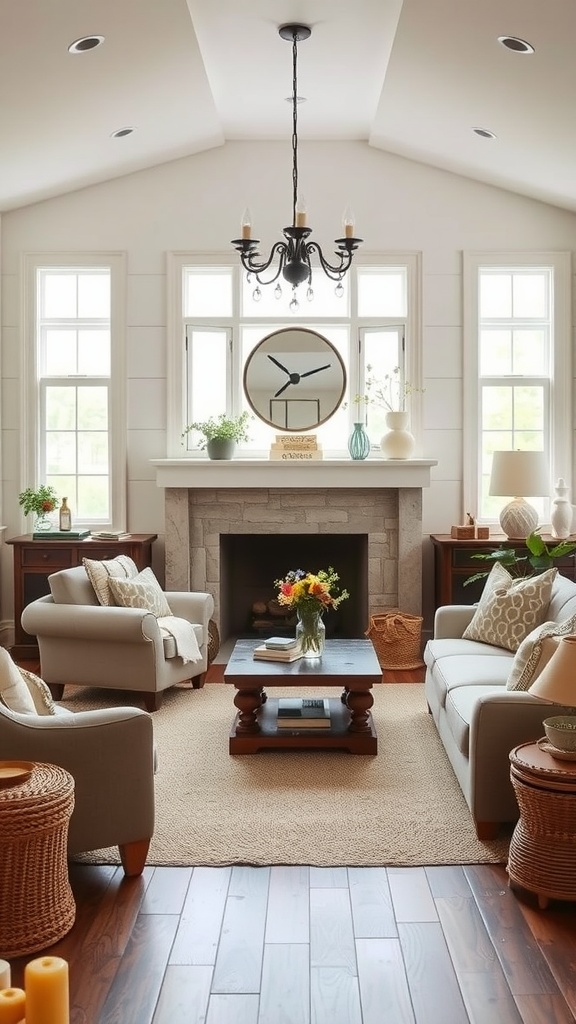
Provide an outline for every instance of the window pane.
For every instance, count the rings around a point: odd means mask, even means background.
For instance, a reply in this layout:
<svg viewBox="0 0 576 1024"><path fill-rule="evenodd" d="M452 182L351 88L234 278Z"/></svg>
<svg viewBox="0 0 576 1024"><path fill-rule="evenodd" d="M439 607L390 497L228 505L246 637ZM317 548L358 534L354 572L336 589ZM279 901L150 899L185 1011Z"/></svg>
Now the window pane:
<svg viewBox="0 0 576 1024"><path fill-rule="evenodd" d="M183 427L192 422L202 422L227 411L227 358L229 331L216 329L197 329L187 326L187 342L188 346L187 367L188 374L186 422ZM187 449L198 447L202 439L202 435L196 431L188 433L182 441Z"/></svg>
<svg viewBox="0 0 576 1024"><path fill-rule="evenodd" d="M110 362L110 331L106 329L83 329L78 332L78 373L87 376L109 376L111 367Z"/></svg>
<svg viewBox="0 0 576 1024"><path fill-rule="evenodd" d="M76 289L77 279L76 274L70 274L41 271L41 317L55 319L72 318L77 316L77 293Z"/></svg>
<svg viewBox="0 0 576 1024"><path fill-rule="evenodd" d="M84 319L107 319L110 314L110 273L106 271L101 273L81 273L78 277L78 317Z"/></svg>
<svg viewBox="0 0 576 1024"><path fill-rule="evenodd" d="M45 373L53 376L70 375L77 373L77 364L76 360L77 350L77 332L73 329L62 329L46 328L43 333L45 346L44 351Z"/></svg>
<svg viewBox="0 0 576 1024"><path fill-rule="evenodd" d="M184 268L184 317L212 316L217 317L231 317L233 310L233 273L231 268L216 269Z"/></svg>
<svg viewBox="0 0 576 1024"><path fill-rule="evenodd" d="M481 269L480 274L479 303L480 319L509 318L512 314L512 274L500 272L492 273Z"/></svg>
<svg viewBox="0 0 576 1024"><path fill-rule="evenodd" d="M548 305L547 301L548 291L547 283L548 273L530 273L513 275L513 303L512 316L516 318L538 318L543 319L548 316Z"/></svg>
<svg viewBox="0 0 576 1024"><path fill-rule="evenodd" d="M78 430L106 430L108 425L108 389L104 387L92 387L88 386L78 388Z"/></svg>
<svg viewBox="0 0 576 1024"><path fill-rule="evenodd" d="M48 431L46 435L46 465L48 474L73 474L76 470L76 434L72 431ZM60 487L57 492L61 494Z"/></svg>
<svg viewBox="0 0 576 1024"><path fill-rule="evenodd" d="M87 433L79 430L78 437L78 467L82 473L107 474L108 470L108 436L106 432L93 432Z"/></svg>
<svg viewBox="0 0 576 1024"><path fill-rule="evenodd" d="M48 431L59 430L71 430L75 428L76 418L76 389L72 387L57 387L47 386L46 391L46 427Z"/></svg>
<svg viewBox="0 0 576 1024"><path fill-rule="evenodd" d="M94 522L103 521L108 521L110 517L109 476L88 476L80 475L78 479L77 492L77 501L78 517L84 521Z"/></svg>
<svg viewBox="0 0 576 1024"><path fill-rule="evenodd" d="M536 329L530 330L513 330L513 373L530 376L549 374L548 363L548 333L546 329Z"/></svg>
<svg viewBox="0 0 576 1024"><path fill-rule="evenodd" d="M379 316L386 317L405 316L407 308L407 276L404 268L359 268L357 276L358 298L358 315L364 317L372 317Z"/></svg>
<svg viewBox="0 0 576 1024"><path fill-rule="evenodd" d="M508 375L512 373L512 331L503 329L493 329L487 328L480 331L480 374L485 376Z"/></svg>

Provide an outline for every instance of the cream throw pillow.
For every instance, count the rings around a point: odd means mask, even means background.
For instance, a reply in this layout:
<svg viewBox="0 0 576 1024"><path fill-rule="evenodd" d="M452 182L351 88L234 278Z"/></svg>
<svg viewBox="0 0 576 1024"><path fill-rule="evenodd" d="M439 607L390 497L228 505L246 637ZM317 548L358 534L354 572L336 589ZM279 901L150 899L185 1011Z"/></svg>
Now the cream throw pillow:
<svg viewBox="0 0 576 1024"><path fill-rule="evenodd" d="M157 617L171 616L172 612L160 585L151 568L146 568L133 578L128 580L110 578L108 582L113 596L118 605L148 610Z"/></svg>
<svg viewBox="0 0 576 1024"><path fill-rule="evenodd" d="M515 579L501 565L494 565L473 618L463 634L463 638L473 640L516 652L527 635L545 619L552 592L552 586L558 570L554 567L535 577Z"/></svg>
<svg viewBox="0 0 576 1024"><path fill-rule="evenodd" d="M120 555L113 559L100 561L83 557L82 561L87 574L94 589L100 605L111 606L115 603L109 585L110 578L122 578L127 579L137 577L138 569L135 563L129 556Z"/></svg>
<svg viewBox="0 0 576 1024"><path fill-rule="evenodd" d="M576 614L561 622L548 621L534 629L521 643L515 655L506 686L507 690L528 690L540 674L554 652L562 637L576 633Z"/></svg>
<svg viewBox="0 0 576 1024"><path fill-rule="evenodd" d="M34 703L36 714L41 715L57 715L57 709L48 686L42 679L33 673L19 667L19 671L29 691Z"/></svg>
<svg viewBox="0 0 576 1024"><path fill-rule="evenodd" d="M12 711L23 714L33 714L37 712L30 692L18 667L12 659L8 651L4 648L0 648L0 699L4 705Z"/></svg>

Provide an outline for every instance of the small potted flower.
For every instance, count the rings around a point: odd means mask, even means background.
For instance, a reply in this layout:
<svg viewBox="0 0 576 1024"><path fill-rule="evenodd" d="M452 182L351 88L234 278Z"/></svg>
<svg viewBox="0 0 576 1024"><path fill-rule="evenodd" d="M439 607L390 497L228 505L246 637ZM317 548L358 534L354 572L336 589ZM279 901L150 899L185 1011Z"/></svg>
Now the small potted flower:
<svg viewBox="0 0 576 1024"><path fill-rule="evenodd" d="M36 489L28 488L19 494L19 504L22 508L25 515L35 514L34 530L40 532L49 531L53 525L48 515L55 510L59 504L55 489L51 486L43 485Z"/></svg>
<svg viewBox="0 0 576 1024"><path fill-rule="evenodd" d="M238 417L230 417L223 413L216 417L211 417L205 421L192 423L186 426L182 434L182 444L190 432L195 431L203 435L199 445L199 449L206 449L210 459L220 460L233 458L238 442L245 442L249 440L247 425L250 417L248 412L244 411Z"/></svg>

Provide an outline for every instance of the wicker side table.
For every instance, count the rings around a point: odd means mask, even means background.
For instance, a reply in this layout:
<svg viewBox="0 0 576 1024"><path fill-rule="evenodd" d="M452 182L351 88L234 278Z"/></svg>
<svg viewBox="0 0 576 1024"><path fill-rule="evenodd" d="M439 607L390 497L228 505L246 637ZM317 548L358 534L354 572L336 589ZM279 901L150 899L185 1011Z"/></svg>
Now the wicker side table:
<svg viewBox="0 0 576 1024"><path fill-rule="evenodd" d="M76 907L68 878L67 853L68 826L74 803L74 778L66 771L56 765L37 763L27 781L0 789L0 957L8 959L44 949L63 937L74 924Z"/></svg>
<svg viewBox="0 0 576 1024"><path fill-rule="evenodd" d="M545 909L550 899L576 900L576 762L560 760L553 757L536 742L521 744L510 753L511 779L521 814L511 839L507 869L511 888L518 887L537 894L539 908Z"/></svg>

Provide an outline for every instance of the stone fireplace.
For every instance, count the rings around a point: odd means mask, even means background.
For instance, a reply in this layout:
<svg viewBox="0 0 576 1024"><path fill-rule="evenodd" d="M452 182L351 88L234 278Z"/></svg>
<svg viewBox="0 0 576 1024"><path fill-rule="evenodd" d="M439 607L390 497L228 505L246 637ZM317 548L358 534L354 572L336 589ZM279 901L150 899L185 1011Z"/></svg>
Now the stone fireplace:
<svg viewBox="0 0 576 1024"><path fill-rule="evenodd" d="M429 485L431 460L330 460L293 464L277 463L262 459L221 462L198 459L156 460L157 484L165 489L166 589L209 591L215 599L215 618L224 641L238 626L225 591L239 575L229 561L234 549L230 537L240 538L235 547L241 558L243 549L260 537L285 538L286 560L280 572L270 560L268 582L292 568L318 569L332 563L342 577L342 564L355 581L341 581L353 594L353 600L360 610L358 621L343 628L358 636L367 627L370 614L396 607L413 614L421 613L422 488ZM300 537L308 559L306 565L293 564Z"/></svg>

